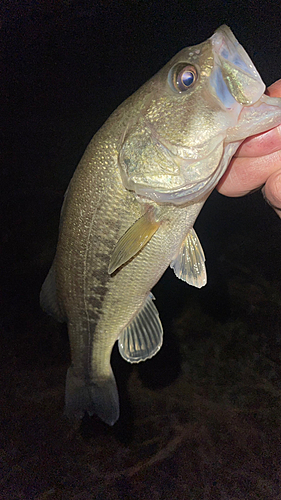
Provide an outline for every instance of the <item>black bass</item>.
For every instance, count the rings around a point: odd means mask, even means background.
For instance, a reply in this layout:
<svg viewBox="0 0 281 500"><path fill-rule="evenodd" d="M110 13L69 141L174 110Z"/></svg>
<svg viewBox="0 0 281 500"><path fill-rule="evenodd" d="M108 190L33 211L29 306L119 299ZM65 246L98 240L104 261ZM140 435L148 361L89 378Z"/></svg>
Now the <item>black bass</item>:
<svg viewBox="0 0 281 500"><path fill-rule="evenodd" d="M268 130L281 122L281 100L264 96L265 86L251 60L228 27L222 26L206 42L182 50L151 79L121 105L116 110L92 139L70 182L62 208L59 237L55 259L41 290L41 304L44 309L58 320L67 322L71 349L71 366L68 370L66 380L65 415L82 417L85 412L96 415L112 426L119 417L118 393L110 362L111 351L116 339L122 357L133 364L155 356L162 344L163 331L151 290L170 264L179 278L199 288L206 283L205 257L193 225L205 201L225 171L238 146L246 137Z"/></svg>

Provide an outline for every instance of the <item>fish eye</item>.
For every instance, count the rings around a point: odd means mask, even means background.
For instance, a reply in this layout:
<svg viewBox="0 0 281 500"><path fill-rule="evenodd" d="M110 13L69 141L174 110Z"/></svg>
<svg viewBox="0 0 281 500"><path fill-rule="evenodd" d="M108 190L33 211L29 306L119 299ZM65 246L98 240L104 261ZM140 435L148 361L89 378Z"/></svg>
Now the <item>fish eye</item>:
<svg viewBox="0 0 281 500"><path fill-rule="evenodd" d="M197 69L193 65L182 63L175 66L171 71L169 76L169 80L171 87L181 93L191 88L195 83L197 81L198 75Z"/></svg>

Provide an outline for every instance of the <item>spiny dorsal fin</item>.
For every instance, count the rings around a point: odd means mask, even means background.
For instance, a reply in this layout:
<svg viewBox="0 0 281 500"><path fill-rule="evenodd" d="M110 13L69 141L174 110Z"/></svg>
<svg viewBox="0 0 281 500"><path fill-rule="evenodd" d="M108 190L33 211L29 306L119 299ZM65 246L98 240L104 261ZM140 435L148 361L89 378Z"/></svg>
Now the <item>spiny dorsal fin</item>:
<svg viewBox="0 0 281 500"><path fill-rule="evenodd" d="M202 247L194 229L192 228L185 239L176 258L171 262L170 266L174 271L177 277L191 285L200 288L206 284L207 280L206 270L204 262L206 261Z"/></svg>
<svg viewBox="0 0 281 500"><path fill-rule="evenodd" d="M122 265L132 258L134 256L145 246L152 237L161 223L153 220L152 212L149 209L145 214L138 219L123 235L118 242L113 252L107 273L111 274Z"/></svg>
<svg viewBox="0 0 281 500"><path fill-rule="evenodd" d="M153 303L154 296L150 293L141 309L129 325L124 329L119 338L118 343L119 351L122 357L127 361L131 363L137 363L153 357L158 352L162 345L163 339L163 329L156 306Z"/></svg>

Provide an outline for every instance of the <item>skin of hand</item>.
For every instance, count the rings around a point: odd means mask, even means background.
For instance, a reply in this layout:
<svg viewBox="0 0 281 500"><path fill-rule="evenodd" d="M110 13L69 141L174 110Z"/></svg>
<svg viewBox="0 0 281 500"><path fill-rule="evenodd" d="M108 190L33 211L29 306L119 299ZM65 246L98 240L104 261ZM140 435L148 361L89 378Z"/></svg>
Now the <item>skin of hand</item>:
<svg viewBox="0 0 281 500"><path fill-rule="evenodd" d="M227 170L221 179L217 187L218 191L225 196L236 197L242 196L263 186L262 191L266 200L281 218L281 123L280 125L266 132L246 139L238 149ZM272 97L281 97L281 78L267 89L266 94Z"/></svg>

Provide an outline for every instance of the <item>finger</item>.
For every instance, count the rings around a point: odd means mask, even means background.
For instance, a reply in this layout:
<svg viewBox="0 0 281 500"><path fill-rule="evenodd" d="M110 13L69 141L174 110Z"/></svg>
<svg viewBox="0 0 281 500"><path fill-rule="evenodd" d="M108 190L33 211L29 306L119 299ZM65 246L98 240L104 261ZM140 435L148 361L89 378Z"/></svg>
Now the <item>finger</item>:
<svg viewBox="0 0 281 500"><path fill-rule="evenodd" d="M236 152L235 157L254 157L265 156L275 152L281 149L281 125L280 125L266 132L250 137L243 141L243 142Z"/></svg>
<svg viewBox="0 0 281 500"><path fill-rule="evenodd" d="M245 156L250 157L262 156L270 154L276 151L281 148L281 126L278 126L264 133L253 136L246 139L241 145L234 156L241 157ZM272 97L281 97L281 79L272 85L266 90L266 94Z"/></svg>
<svg viewBox="0 0 281 500"><path fill-rule="evenodd" d="M217 186L218 191L223 195L235 197L244 195L251 191L256 189L263 185L272 174L281 168L281 152L280 150L269 155L256 158L233 158L230 165Z"/></svg>
<svg viewBox="0 0 281 500"><path fill-rule="evenodd" d="M275 211L281 219L281 170L279 170L271 175L268 179L263 189L263 193L264 197L269 204Z"/></svg>
<svg viewBox="0 0 281 500"><path fill-rule="evenodd" d="M281 97L281 79L280 79L275 82L269 87L267 88L265 93L271 97Z"/></svg>

